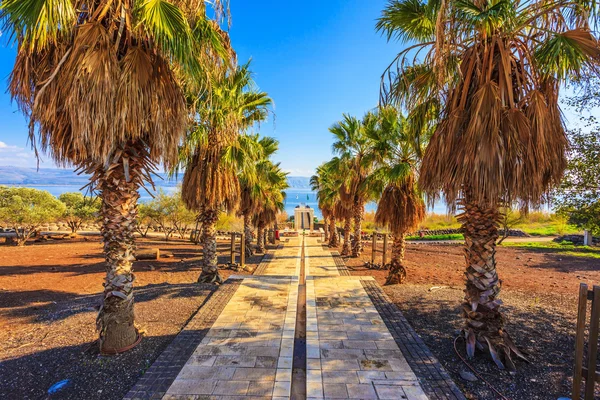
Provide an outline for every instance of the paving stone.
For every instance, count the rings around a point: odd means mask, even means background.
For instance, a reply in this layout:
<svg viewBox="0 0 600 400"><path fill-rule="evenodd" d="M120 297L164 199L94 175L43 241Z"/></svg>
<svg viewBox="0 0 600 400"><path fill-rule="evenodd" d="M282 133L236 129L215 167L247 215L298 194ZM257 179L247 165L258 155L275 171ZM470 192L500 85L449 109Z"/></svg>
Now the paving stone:
<svg viewBox="0 0 600 400"><path fill-rule="evenodd" d="M398 386L391 386L387 385L375 384L374 386L379 399L393 399L391 400L400 399L406 399L407 397L402 387Z"/></svg>
<svg viewBox="0 0 600 400"><path fill-rule="evenodd" d="M248 390L250 382L248 381L235 381L229 380L227 381L219 380L213 391L213 395L221 395L234 396L245 395Z"/></svg>
<svg viewBox="0 0 600 400"><path fill-rule="evenodd" d="M248 388L247 392L247 396L264 396L270 399L273 393L274 381L251 381Z"/></svg>
<svg viewBox="0 0 600 400"><path fill-rule="evenodd" d="M236 368L232 379L236 380L263 381L261 380L271 381L275 380L276 368Z"/></svg>
<svg viewBox="0 0 600 400"><path fill-rule="evenodd" d="M216 380L196 379L176 379L170 387L169 392L170 394L179 395L210 395L213 391L216 386L217 382Z"/></svg>
<svg viewBox="0 0 600 400"><path fill-rule="evenodd" d="M325 399L348 399L348 394L346 384L341 384L323 384L323 389Z"/></svg>
<svg viewBox="0 0 600 400"><path fill-rule="evenodd" d="M372 384L347 384L346 387L350 398L357 399L377 399L377 395L374 388Z"/></svg>
<svg viewBox="0 0 600 400"><path fill-rule="evenodd" d="M322 377L323 383L359 383L359 379L356 371L353 370L349 371L330 371L322 370Z"/></svg>

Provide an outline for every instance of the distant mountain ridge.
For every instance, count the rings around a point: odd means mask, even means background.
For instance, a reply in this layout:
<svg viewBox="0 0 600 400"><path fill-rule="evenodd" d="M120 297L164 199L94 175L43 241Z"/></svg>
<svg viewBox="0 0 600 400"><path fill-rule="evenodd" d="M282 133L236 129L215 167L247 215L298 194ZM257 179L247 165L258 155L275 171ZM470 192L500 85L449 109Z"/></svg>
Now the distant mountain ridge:
<svg viewBox="0 0 600 400"><path fill-rule="evenodd" d="M88 182L89 176L84 174L78 175L72 170L68 169L48 168L41 168L38 170L34 168L27 168L7 166L0 166L0 185L43 185L47 186L52 185L62 186L75 185L85 186ZM297 176L288 176L288 183L292 189L310 189L310 178ZM165 174L161 173L163 180L157 179L156 184L163 187L172 186L176 186L179 182L175 180L168 180Z"/></svg>

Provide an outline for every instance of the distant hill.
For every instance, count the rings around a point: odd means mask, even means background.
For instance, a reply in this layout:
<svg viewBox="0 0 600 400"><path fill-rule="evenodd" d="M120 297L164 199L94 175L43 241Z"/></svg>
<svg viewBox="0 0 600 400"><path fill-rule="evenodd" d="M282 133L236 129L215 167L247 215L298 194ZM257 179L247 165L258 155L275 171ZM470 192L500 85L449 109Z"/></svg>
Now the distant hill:
<svg viewBox="0 0 600 400"><path fill-rule="evenodd" d="M89 176L84 174L78 175L72 170L68 169L48 168L41 168L38 170L34 168L24 168L8 166L0 166L0 185L4 184L11 185L26 185L63 186L76 185L83 186L87 184ZM309 178L307 177L290 176L287 181L292 189L310 189ZM156 183L160 186L175 186L179 183L174 180L168 180L164 174L159 174L165 180L161 181L158 178Z"/></svg>

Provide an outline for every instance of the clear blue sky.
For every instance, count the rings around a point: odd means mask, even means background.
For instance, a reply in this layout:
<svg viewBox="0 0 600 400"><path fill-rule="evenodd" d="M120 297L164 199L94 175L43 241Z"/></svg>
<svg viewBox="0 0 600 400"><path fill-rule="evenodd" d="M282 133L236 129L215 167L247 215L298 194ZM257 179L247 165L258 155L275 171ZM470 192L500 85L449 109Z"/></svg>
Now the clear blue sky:
<svg viewBox="0 0 600 400"><path fill-rule="evenodd" d="M276 159L282 163L282 167L293 175L310 176L317 165L331 157L331 137L327 128L346 112L359 116L377 105L380 75L401 47L396 43L388 43L374 29L375 22L387 0L337 0L296 2L276 0L231 0L232 25L230 31L232 42L241 63L252 57L256 81L261 90L268 92L275 101L275 119L259 127L262 134L276 137L282 143ZM15 49L4 46L0 50L0 75L2 82L0 93L0 165L35 166L35 160L27 142L27 123L5 92L6 80L13 66ZM53 163L46 158L40 167L54 167Z"/></svg>

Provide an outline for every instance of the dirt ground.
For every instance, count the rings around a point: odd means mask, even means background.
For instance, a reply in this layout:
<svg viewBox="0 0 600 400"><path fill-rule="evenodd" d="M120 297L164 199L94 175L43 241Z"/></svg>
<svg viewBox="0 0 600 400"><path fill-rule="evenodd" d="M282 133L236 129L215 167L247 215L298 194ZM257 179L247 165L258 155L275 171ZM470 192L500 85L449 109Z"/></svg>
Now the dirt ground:
<svg viewBox="0 0 600 400"><path fill-rule="evenodd" d="M105 273L100 237L87 237L86 240L63 241L44 244L33 244L22 248L0 245L0 398L21 399L120 399L137 380L200 307L214 289L215 285L200 285L195 282L201 270L195 257L201 257L201 248L186 241L173 240L166 242L155 239L139 239L138 248L158 248L172 253L174 257L152 261L139 261L134 264L135 280L136 319L145 336L140 345L125 354L110 357L100 356L96 344L95 319L101 299L100 294ZM219 242L220 264L229 262L229 242ZM53 384L66 379L70 380L63 389L51 396L46 392ZM263 256L253 256L246 263L254 269ZM231 270L221 270L224 278L235 272Z"/></svg>
<svg viewBox="0 0 600 400"><path fill-rule="evenodd" d="M503 309L507 319L507 329L517 344L529 353L531 363L517 362L518 373L512 375L505 371L499 371L488 356L480 353L471 363L482 376L506 397L513 400L530 399L556 399L561 396L570 397L577 301L579 283L600 284L600 260L596 259L557 255L547 251L536 251L499 247L497 255L498 270L502 283ZM406 252L407 282L402 285L385 286L384 290L400 308L415 329L446 368L469 399L499 399L482 381L468 382L460 377L460 372L468 370L455 353L454 342L462 325L458 309L463 297L464 277L464 261L461 245L409 244ZM353 275L372 275L383 286L388 271L367 270L363 264L371 259L371 245L367 246L361 258L345 260ZM461 339L457 343L458 350L464 356L464 343ZM382 259L379 253L377 263Z"/></svg>

